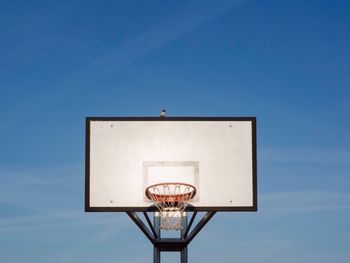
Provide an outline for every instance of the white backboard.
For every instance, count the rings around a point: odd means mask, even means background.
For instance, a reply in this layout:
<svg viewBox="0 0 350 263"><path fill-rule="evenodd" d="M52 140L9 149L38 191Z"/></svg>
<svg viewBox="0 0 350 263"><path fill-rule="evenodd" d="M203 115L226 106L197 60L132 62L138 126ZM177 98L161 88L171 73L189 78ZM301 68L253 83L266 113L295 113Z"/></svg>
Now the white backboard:
<svg viewBox="0 0 350 263"><path fill-rule="evenodd" d="M145 197L145 188L152 184L166 182L180 182L192 184L196 187L197 192L188 209L193 209L197 211L257 211L256 152L255 117L169 117L165 118L131 117L89 117L86 121L86 181L85 204L86 211L154 211L152 202Z"/></svg>

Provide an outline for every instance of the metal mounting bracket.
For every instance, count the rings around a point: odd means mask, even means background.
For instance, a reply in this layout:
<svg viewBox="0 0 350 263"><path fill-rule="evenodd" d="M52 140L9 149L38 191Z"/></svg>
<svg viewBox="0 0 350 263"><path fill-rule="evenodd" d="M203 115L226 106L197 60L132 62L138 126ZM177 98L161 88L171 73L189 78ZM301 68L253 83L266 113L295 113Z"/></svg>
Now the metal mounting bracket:
<svg viewBox="0 0 350 263"><path fill-rule="evenodd" d="M147 213L148 212L142 212L147 222L148 226L146 225L136 212L126 212L144 234L150 241L154 247L154 263L160 263L160 252L164 252L175 251L181 252L181 263L188 263L188 256L187 247L190 243L215 214L217 212L206 212L196 225L190 230L197 215L197 212L194 211L188 224L188 215L182 217L182 227L179 238L161 238L160 221L160 217L154 216L153 225L152 223Z"/></svg>

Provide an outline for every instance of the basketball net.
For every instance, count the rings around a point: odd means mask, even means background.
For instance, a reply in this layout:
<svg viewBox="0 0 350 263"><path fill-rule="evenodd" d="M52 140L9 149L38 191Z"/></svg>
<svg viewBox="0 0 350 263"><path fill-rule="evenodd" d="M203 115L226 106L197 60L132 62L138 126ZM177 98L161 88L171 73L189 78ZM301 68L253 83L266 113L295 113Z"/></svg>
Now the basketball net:
<svg viewBox="0 0 350 263"><path fill-rule="evenodd" d="M181 183L160 183L147 187L146 192L146 197L153 201L159 212L161 218L160 223L160 228L166 230L177 230L182 229L182 217L187 206L189 201L195 196L196 192L195 187L189 184Z"/></svg>

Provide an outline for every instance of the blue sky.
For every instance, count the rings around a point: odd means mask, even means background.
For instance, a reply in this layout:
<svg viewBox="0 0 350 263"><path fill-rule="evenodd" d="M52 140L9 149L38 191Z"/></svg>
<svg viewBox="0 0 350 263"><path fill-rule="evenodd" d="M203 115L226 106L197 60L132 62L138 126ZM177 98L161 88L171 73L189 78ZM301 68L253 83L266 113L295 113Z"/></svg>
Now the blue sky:
<svg viewBox="0 0 350 263"><path fill-rule="evenodd" d="M0 256L0 262L78 262L152 262L152 246L124 213L84 213L84 128L86 116L158 116L160 109L166 106L170 116L256 116L258 133L258 167L259 209L258 213L218 213L192 243L189 249L189 262L300 262L349 262L350 228L350 116L350 3L346 1L299 0L163 1L2 1L0 10ZM178 262L178 254L163 255L168 262Z"/></svg>

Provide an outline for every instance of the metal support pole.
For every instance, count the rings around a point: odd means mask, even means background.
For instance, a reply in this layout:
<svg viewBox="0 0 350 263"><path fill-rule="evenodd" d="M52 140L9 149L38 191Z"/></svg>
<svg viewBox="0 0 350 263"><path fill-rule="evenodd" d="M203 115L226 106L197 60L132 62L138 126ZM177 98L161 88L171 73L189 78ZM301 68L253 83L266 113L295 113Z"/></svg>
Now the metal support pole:
<svg viewBox="0 0 350 263"><path fill-rule="evenodd" d="M180 237L182 240L186 238L185 235L187 231L188 223L188 216L186 212L184 216L182 216L181 224L182 222L181 237ZM187 245L184 245L181 251L181 263L187 263L188 261Z"/></svg>
<svg viewBox="0 0 350 263"><path fill-rule="evenodd" d="M156 246L154 246L153 255L154 260L153 261L154 263L158 263L162 262L160 260L160 249Z"/></svg>
<svg viewBox="0 0 350 263"><path fill-rule="evenodd" d="M154 221L153 223L157 241L161 239L160 221L160 216L156 216L155 212L154 215ZM155 263L160 263L161 261L160 247L154 244L153 255L154 260L152 261Z"/></svg>
<svg viewBox="0 0 350 263"><path fill-rule="evenodd" d="M181 251L181 263L188 263L188 251L187 246L184 246L182 250Z"/></svg>

